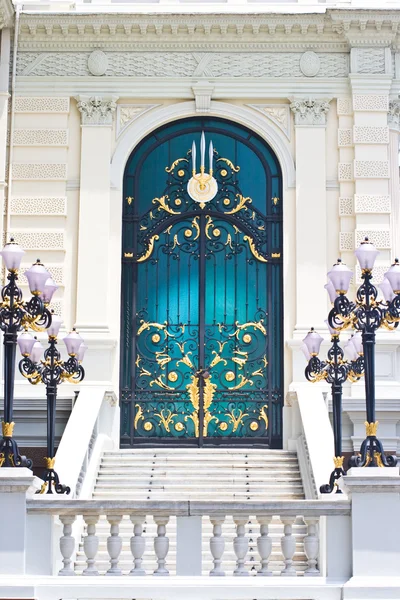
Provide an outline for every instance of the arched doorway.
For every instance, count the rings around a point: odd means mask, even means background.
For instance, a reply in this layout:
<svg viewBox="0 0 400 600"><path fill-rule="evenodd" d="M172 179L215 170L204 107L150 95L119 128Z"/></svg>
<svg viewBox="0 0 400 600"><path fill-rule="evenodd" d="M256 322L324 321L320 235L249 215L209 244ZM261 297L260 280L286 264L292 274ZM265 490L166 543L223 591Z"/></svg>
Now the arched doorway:
<svg viewBox="0 0 400 600"><path fill-rule="evenodd" d="M138 145L127 162L124 179L122 262L121 371L121 446L170 444L174 445L259 444L277 448L282 442L283 328L282 256L282 180L280 167L275 155L264 141L245 127L217 118L190 118L173 123L153 132ZM210 161L213 168L211 180Z"/></svg>

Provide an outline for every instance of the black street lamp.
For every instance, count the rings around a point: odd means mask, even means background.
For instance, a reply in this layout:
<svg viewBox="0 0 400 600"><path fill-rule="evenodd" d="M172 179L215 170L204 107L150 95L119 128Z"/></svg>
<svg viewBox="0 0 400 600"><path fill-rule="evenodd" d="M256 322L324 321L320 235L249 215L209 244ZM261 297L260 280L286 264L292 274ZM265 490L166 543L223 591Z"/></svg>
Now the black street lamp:
<svg viewBox="0 0 400 600"><path fill-rule="evenodd" d="M2 425L2 438L0 442L0 467L32 467L32 461L20 455L17 443L13 437L14 422L13 417L14 386L17 338L18 332L25 327L38 331L43 331L51 325L51 314L47 307L54 292L57 288L48 272L39 260L29 269L25 272L32 295L30 301L24 301L21 289L17 286L18 272L24 252L12 239L5 246L1 252L5 266L8 271L8 283L1 289L0 318L0 328L4 334L4 415Z"/></svg>
<svg viewBox="0 0 400 600"><path fill-rule="evenodd" d="M345 472L343 468L344 456L342 456L342 386L347 380L354 382L360 379L364 371L364 361L361 334L357 333L346 343L345 350L349 357L350 361L344 360L344 352L339 343L339 334L328 326L331 334L332 345L328 351L327 361L321 361L318 356L323 338L312 329L304 339L302 350L308 362L305 372L307 380L314 383L323 380L331 385L333 414L334 447L335 451L334 462L335 467L330 476L329 483L320 487L320 493L331 493L335 487L335 483ZM342 492L336 485L336 493Z"/></svg>
<svg viewBox="0 0 400 600"><path fill-rule="evenodd" d="M381 441L376 437L378 424L375 417L375 333L378 328L383 327L393 331L397 326L400 319L400 266L397 258L385 275L384 283L380 286L384 296L384 301L377 300L378 292L375 286L371 283L373 266L379 253L366 237L359 247L355 252L361 269L363 282L356 292L356 301L352 302L346 296L353 273L339 260L332 268L328 275L337 295L334 302L328 318L329 325L338 332L348 327L352 327L361 332L364 352L365 368L366 419L366 439L362 442L360 453L350 458L349 465L353 467L389 467L397 465L397 458L393 456L386 456Z"/></svg>
<svg viewBox="0 0 400 600"><path fill-rule="evenodd" d="M48 330L48 339L49 345L44 354L44 360L40 360L43 349L42 344L26 332L19 337L18 344L23 357L19 364L19 369L22 375L33 385L43 382L46 386L47 408L47 456L45 460L46 467L43 477L44 483L40 493L44 493L47 485L47 494L53 494L53 488L57 494L70 493L70 488L60 483L58 475L54 469L55 427L57 388L64 380L73 383L78 383L83 380L85 373L81 364L86 348L80 335L74 330L63 339L69 356L67 360L63 361L57 347L57 338L62 322L62 318L52 314L52 323Z"/></svg>

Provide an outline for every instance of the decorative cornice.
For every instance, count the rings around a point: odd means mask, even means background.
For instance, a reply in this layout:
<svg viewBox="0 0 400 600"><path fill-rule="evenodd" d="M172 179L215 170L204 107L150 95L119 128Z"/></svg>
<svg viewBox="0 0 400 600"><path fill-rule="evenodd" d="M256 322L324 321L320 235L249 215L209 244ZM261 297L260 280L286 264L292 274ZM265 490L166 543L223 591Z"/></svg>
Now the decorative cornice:
<svg viewBox="0 0 400 600"><path fill-rule="evenodd" d="M14 20L14 8L11 0L0 0L0 29L8 27L12 27Z"/></svg>
<svg viewBox="0 0 400 600"><path fill-rule="evenodd" d="M389 102L388 121L388 125L391 130L400 131L400 99L390 99Z"/></svg>
<svg viewBox="0 0 400 600"><path fill-rule="evenodd" d="M296 127L324 127L326 124L326 116L329 111L330 105L330 99L295 98L290 105L290 108L295 116L295 123Z"/></svg>
<svg viewBox="0 0 400 600"><path fill-rule="evenodd" d="M117 107L118 96L105 97L95 96L90 97L88 96L80 95L76 97L78 110L81 112L82 125L97 126L111 126L112 124L113 115Z"/></svg>

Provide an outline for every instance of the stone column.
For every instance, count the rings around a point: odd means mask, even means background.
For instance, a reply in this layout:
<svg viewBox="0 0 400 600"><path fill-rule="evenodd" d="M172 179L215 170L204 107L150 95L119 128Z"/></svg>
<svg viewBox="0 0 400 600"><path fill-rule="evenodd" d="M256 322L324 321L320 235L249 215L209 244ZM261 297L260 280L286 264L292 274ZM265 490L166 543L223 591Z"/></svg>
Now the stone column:
<svg viewBox="0 0 400 600"><path fill-rule="evenodd" d="M297 291L296 328L303 335L312 325L319 329L325 328L324 321L326 317L326 291L324 287L327 270L326 197L326 119L329 108L329 100L307 98L294 98L290 106L295 116L296 136L296 287Z"/></svg>
<svg viewBox="0 0 400 600"><path fill-rule="evenodd" d="M0 575L23 575L26 571L26 537L27 522L26 513L26 494L29 489L35 490L40 488L40 480L32 475L32 470L25 468L0 468L0 529L2 542L0 546Z"/></svg>
<svg viewBox="0 0 400 600"><path fill-rule="evenodd" d="M389 185L390 189L391 205L391 224L392 246L393 258L397 257L400 253L400 188L399 165L399 142L400 120L400 100L396 99L389 100L388 124L389 128L389 150L390 172L390 181Z"/></svg>
<svg viewBox="0 0 400 600"><path fill-rule="evenodd" d="M0 215L4 214L5 194L7 182L6 183L7 141L8 112L9 90L10 66L10 44L11 30L7 28L1 30L0 65ZM0 219L0 235L2 240L3 234L3 219Z"/></svg>
<svg viewBox="0 0 400 600"><path fill-rule="evenodd" d="M111 136L113 117L116 107L117 96L99 97L77 96L77 109L81 112L82 124L79 224L76 326L82 331L87 331L107 333L109 329L108 318L108 295L107 291L110 224L110 180Z"/></svg>

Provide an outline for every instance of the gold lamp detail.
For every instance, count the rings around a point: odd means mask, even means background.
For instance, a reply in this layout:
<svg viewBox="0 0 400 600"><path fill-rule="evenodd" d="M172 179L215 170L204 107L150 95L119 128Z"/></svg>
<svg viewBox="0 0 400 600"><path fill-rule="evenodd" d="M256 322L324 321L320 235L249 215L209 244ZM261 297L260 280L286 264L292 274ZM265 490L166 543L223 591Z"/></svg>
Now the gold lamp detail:
<svg viewBox="0 0 400 600"><path fill-rule="evenodd" d="M218 190L218 186L217 182L213 176L213 156L214 150L212 140L209 144L209 172L206 174L205 167L205 160L206 144L204 131L203 133L202 131L200 143L200 172L197 172L196 159L196 144L193 140L192 149L192 176L188 182L187 189L189 196L196 202L203 204L212 200L216 195Z"/></svg>

